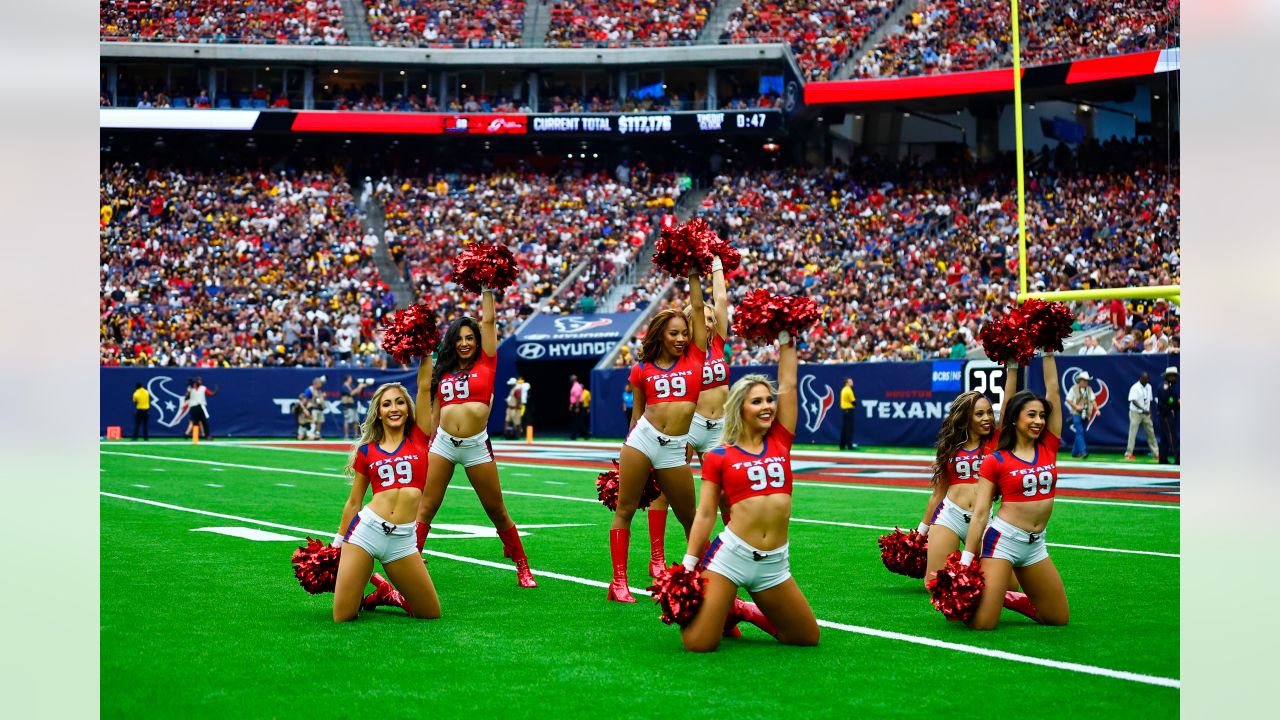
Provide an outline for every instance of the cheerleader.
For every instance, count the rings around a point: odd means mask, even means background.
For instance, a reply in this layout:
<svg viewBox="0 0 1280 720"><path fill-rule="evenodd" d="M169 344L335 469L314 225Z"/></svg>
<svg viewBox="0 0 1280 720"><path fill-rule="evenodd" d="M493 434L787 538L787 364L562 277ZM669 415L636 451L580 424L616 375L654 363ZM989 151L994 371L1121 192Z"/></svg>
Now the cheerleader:
<svg viewBox="0 0 1280 720"><path fill-rule="evenodd" d="M715 650L726 627L742 619L752 622L786 645L817 645L820 631L809 604L789 571L788 529L792 503L792 479L790 455L798 413L797 386L797 349L785 332L778 337L781 346L776 397L773 384L765 375L751 374L733 384L726 399L723 445L705 455L701 495L684 562L691 571L699 564L698 556L711 534L722 492L730 505L731 519L703 555L704 598L694 618L680 631L685 649L702 653ZM736 596L738 586L746 589L756 603L746 603Z"/></svg>
<svg viewBox="0 0 1280 720"><path fill-rule="evenodd" d="M972 522L969 528L961 561L966 566L979 556L985 585L977 612L969 624L976 629L990 630L996 628L1002 606L1011 608L1045 625L1066 625L1070 614L1062 580L1046 549L1045 531L1053 509L1057 478L1056 458L1060 443L1062 417L1049 398L1060 398L1055 357L1047 352L1042 359L1046 397L1024 390L1005 398L996 449L981 463ZM1011 576L1015 576L1026 594L1006 592ZM999 496L1002 501L998 514L987 522L994 498Z"/></svg>
<svg viewBox="0 0 1280 720"><path fill-rule="evenodd" d="M480 323L469 317L461 317L451 323L440 346L439 356L430 384L434 405L437 431L431 444L426 486L418 512L418 545L423 546L432 521L440 506L457 464L462 466L484 509L502 541L505 556L515 563L519 587L537 587L516 527L504 504L496 464L486 429L491 409L496 371L497 334L493 290L482 291L482 314Z"/></svg>
<svg viewBox="0 0 1280 720"><path fill-rule="evenodd" d="M991 402L982 393L967 390L953 401L938 438L932 481L933 491L927 503L924 518L916 530L929 538L927 567L924 579L927 583L945 563L948 554L963 547L973 513L979 470L984 457L994 450L999 435L996 431L998 420ZM1011 397L1016 389L1018 365L1010 362L1005 369L1004 399Z"/></svg>
<svg viewBox="0 0 1280 720"><path fill-rule="evenodd" d="M706 359L702 368L701 389L691 423L686 455L689 460L696 453L701 463L707 452L719 446L723 431L724 404L729 390L729 368L725 353L725 348L729 332L728 296L722 261L718 256L712 263L713 306L704 308L707 336L709 340ZM663 495L653 503L647 513L651 548L649 574L656 578L666 569L664 543L668 503ZM684 308L685 323L692 323L693 305ZM723 516L728 519L727 507L722 506Z"/></svg>
<svg viewBox="0 0 1280 720"><path fill-rule="evenodd" d="M415 542L415 518L427 479L427 462L432 416L428 381L433 370L429 355L419 364L417 404L400 383L381 384L374 394L350 462L354 475L351 491L343 511L340 527L345 529L333 541L341 550L334 592L333 618L337 623L356 619L362 606L362 595L367 582L372 582L376 590L363 600L363 608L389 603L403 608L414 618L433 619L441 617L440 601L421 555L421 545ZM374 560L381 562L391 582L372 572ZM361 509L361 503L371 486L373 491L372 500Z"/></svg>
<svg viewBox="0 0 1280 720"><path fill-rule="evenodd" d="M693 518L695 502L692 473L685 454L688 436L702 386L703 369L707 358L707 330L705 322L689 322L681 311L666 309L656 314L649 324L642 345L642 360L632 368L628 381L635 391L632 426L620 454L619 496L610 531L610 552L614 574L606 597L610 601L636 603L629 591L627 569L631 522L651 469L656 471L657 482L688 537ZM698 274L689 275L692 317L704 318L702 279Z"/></svg>

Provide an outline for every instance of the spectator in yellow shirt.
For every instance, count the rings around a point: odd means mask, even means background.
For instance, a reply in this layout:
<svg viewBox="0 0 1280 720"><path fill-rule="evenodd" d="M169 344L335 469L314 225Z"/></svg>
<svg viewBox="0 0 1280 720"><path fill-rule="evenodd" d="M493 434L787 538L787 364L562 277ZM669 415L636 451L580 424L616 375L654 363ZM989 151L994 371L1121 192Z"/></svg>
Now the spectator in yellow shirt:
<svg viewBox="0 0 1280 720"><path fill-rule="evenodd" d="M855 450L859 447L854 441L854 429L856 398L853 388L853 379L846 377L840 395L840 404L842 415L840 450Z"/></svg>
<svg viewBox="0 0 1280 720"><path fill-rule="evenodd" d="M141 428L144 441L149 441L149 419L150 397L149 391L145 389L142 383L137 383L132 398L135 408L135 415L132 441L138 440L139 428Z"/></svg>
<svg viewBox="0 0 1280 720"><path fill-rule="evenodd" d="M584 439L590 439L590 410L591 394L589 390L584 387L581 400L582 426Z"/></svg>

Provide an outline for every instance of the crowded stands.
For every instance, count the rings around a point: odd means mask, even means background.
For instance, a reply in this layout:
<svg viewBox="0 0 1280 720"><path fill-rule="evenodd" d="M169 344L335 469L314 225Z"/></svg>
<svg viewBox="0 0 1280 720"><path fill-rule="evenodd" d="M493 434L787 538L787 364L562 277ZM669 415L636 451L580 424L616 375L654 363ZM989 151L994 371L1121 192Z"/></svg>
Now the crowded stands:
<svg viewBox="0 0 1280 720"><path fill-rule="evenodd" d="M730 276L731 297L738 298L754 287L817 298L825 306L824 320L812 330L801 356L808 362L845 362L960 357L977 348L976 336L985 318L1010 304L1017 276L1016 203L1011 176L975 168L893 166L867 161L852 168L784 169L717 177L700 213L719 226L719 232L743 250L743 268ZM1176 284L1179 278L1178 234L1179 198L1176 167L1171 173L1139 146L1120 142L1084 145L1078 154L1037 159L1028 184L1029 281L1032 289L1070 289ZM1081 303L1073 305L1081 328L1112 327L1124 338L1112 351L1154 352L1177 344L1177 310L1162 303L1105 304ZM775 347L748 347L736 340L732 353L734 364L768 363L777 359Z"/></svg>
<svg viewBox="0 0 1280 720"><path fill-rule="evenodd" d="M613 48L647 46L689 45L695 41L715 4L714 0L681 0L670 3L654 2L650 0L566 0L552 4L551 19L545 39L545 47L600 47Z"/></svg>
<svg viewBox="0 0 1280 720"><path fill-rule="evenodd" d="M661 215L670 212L680 191L675 176L652 173L642 164L630 170L625 181L604 174L554 175L526 172L499 172L483 175L444 172L416 179L382 178L375 184L374 197L386 210L386 241L396 261L417 290L420 299L437 307L441 320L472 311L476 298L466 296L452 281L450 259L463 244L476 241L494 242L511 247L522 267L520 286L502 292L498 306L500 335L514 330L514 325L554 291L584 259L590 262L557 299L550 312L576 312L587 298L593 306L613 287L613 278L633 261Z"/></svg>
<svg viewBox="0 0 1280 720"><path fill-rule="evenodd" d="M819 0L808 2L797 0L745 0L740 8L730 14L720 38L721 42L738 43L782 42L789 45L807 81L832 80L842 64L848 60L864 37L884 22L896 3L892 0Z"/></svg>
<svg viewBox="0 0 1280 720"><path fill-rule="evenodd" d="M509 48L521 47L525 0L364 0L368 25L374 44L381 47L414 47Z"/></svg>
<svg viewBox="0 0 1280 720"><path fill-rule="evenodd" d="M104 40L209 43L344 45L348 43L340 0L246 0L242 3L223 0L100 0L100 37Z"/></svg>
<svg viewBox="0 0 1280 720"><path fill-rule="evenodd" d="M906 18L902 31L885 36L873 49L860 59L856 73L860 77L904 76L977 70L1002 61L1010 50L1009 5L1005 0L925 0Z"/></svg>
<svg viewBox="0 0 1280 720"><path fill-rule="evenodd" d="M220 367L276 365L328 366L332 365L377 366L384 362L375 340L376 320L394 301L379 280L349 186L339 173L314 171L300 173L246 168L205 172L175 167L152 169L115 162L101 171L100 318L101 364Z"/></svg>

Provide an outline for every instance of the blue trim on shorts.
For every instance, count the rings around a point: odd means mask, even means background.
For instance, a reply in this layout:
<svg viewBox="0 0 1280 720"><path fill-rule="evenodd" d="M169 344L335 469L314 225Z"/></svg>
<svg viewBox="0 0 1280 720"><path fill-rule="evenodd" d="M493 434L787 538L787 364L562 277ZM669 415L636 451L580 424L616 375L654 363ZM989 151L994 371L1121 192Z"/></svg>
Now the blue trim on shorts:
<svg viewBox="0 0 1280 720"><path fill-rule="evenodd" d="M1002 535L1000 531L993 527L988 526L984 534L981 558L992 557L995 549Z"/></svg>
<svg viewBox="0 0 1280 720"><path fill-rule="evenodd" d="M349 540L354 530L357 526L360 520L359 514L358 514L353 517L351 522L350 522L346 533L344 536L344 541Z"/></svg>
<svg viewBox="0 0 1280 720"><path fill-rule="evenodd" d="M943 508L943 503L946 501L944 500L938 503L932 516L929 523L931 525L936 523L938 519Z"/></svg>
<svg viewBox="0 0 1280 720"><path fill-rule="evenodd" d="M705 553L700 564L705 567L710 563L714 556L723 544L723 540L718 535Z"/></svg>

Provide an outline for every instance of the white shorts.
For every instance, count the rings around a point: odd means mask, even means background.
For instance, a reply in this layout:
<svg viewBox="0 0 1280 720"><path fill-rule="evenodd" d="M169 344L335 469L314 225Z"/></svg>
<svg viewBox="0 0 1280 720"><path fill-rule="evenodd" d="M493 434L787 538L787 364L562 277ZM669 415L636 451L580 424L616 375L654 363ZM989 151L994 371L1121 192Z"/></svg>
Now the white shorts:
<svg viewBox="0 0 1280 720"><path fill-rule="evenodd" d="M993 517L984 533L981 558L996 558L1010 561L1015 568L1033 565L1049 557L1044 538L1045 532L1032 534L998 517Z"/></svg>
<svg viewBox="0 0 1280 720"><path fill-rule="evenodd" d="M392 525L365 505L352 520L344 536L344 542L353 544L365 550L375 559L381 561L384 565L418 553L416 543L415 522L398 525Z"/></svg>
<svg viewBox="0 0 1280 720"><path fill-rule="evenodd" d="M685 455L688 435L670 436L662 435L643 415L628 436L624 444L640 451L648 457L653 468L657 470L677 467L688 464Z"/></svg>
<svg viewBox="0 0 1280 720"><path fill-rule="evenodd" d="M475 435L464 438L458 438L438 428L430 447L430 452L442 457L456 465L461 465L465 468L494 461L492 450L487 431L482 431Z"/></svg>
<svg viewBox="0 0 1280 720"><path fill-rule="evenodd" d="M701 454L720 447L723 435L724 420L711 420L695 412L693 418L688 435L688 445Z"/></svg>
<svg viewBox="0 0 1280 720"><path fill-rule="evenodd" d="M711 544L701 563L707 570L720 574L750 592L763 591L781 584L790 578L788 544L767 552L763 552L746 543L725 527Z"/></svg>
<svg viewBox="0 0 1280 720"><path fill-rule="evenodd" d="M964 510L944 497L935 510L934 515L929 525L940 525L947 528L956 533L962 543L964 542L968 534L972 516L971 512Z"/></svg>

